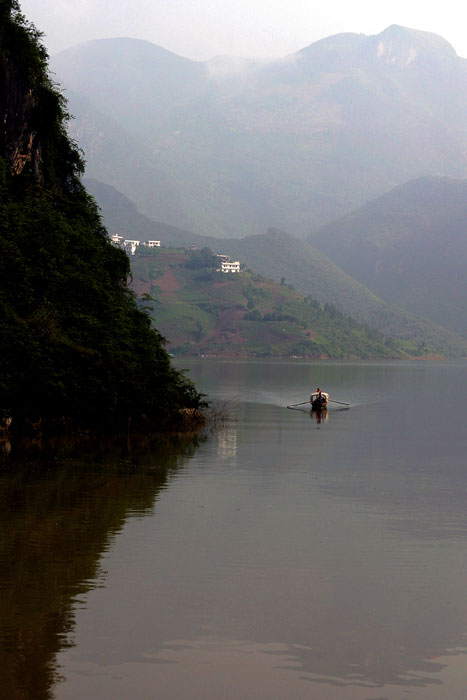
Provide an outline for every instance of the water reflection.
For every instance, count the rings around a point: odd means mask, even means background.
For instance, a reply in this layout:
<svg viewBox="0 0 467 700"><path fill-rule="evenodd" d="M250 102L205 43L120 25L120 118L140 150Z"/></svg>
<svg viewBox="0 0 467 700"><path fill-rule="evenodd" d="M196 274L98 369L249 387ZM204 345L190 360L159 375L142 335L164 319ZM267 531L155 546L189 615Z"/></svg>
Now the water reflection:
<svg viewBox="0 0 467 700"><path fill-rule="evenodd" d="M218 431L217 437L218 441L218 455L221 460L234 464L237 453L237 424L235 423L231 425L223 425Z"/></svg>
<svg viewBox="0 0 467 700"><path fill-rule="evenodd" d="M350 676L347 682L338 677L317 675L302 668L294 647L289 647L279 642L264 644L241 640L224 640L205 638L196 640L175 639L166 642L160 651L148 654L142 659L129 659L121 664L108 667L107 687L114 700L125 700L133 695L135 677L141 697L153 697L154 689L163 689L163 697L169 699L201 698L205 700L270 699L294 698L294 700L371 700L428 700L462 700L465 696L465 650L453 649L450 654L436 661L426 660L427 674L440 674L430 679L409 671L399 683L378 684L359 676L358 670ZM74 696L67 693L65 686L64 700Z"/></svg>
<svg viewBox="0 0 467 700"><path fill-rule="evenodd" d="M73 607L83 594L102 584L104 577L99 565L100 558L129 516L152 509L159 493L196 448L196 442L178 439L173 441L101 442L77 443L61 441L44 449L37 445L36 455L31 456L31 444L23 453L14 451L0 461L0 678L1 698L43 700L53 697L52 689L59 677L56 662L57 653L70 645L74 621Z"/></svg>
<svg viewBox="0 0 467 700"><path fill-rule="evenodd" d="M327 421L328 419L328 412L327 408L323 408L319 409L314 409L310 410L310 417L313 421L313 418L317 424L320 424Z"/></svg>

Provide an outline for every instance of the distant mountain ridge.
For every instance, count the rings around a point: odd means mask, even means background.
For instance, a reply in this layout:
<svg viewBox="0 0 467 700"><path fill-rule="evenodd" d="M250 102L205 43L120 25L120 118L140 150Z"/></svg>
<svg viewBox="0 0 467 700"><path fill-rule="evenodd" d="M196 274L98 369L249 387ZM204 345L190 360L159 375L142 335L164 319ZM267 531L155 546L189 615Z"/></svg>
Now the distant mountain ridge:
<svg viewBox="0 0 467 700"><path fill-rule="evenodd" d="M262 232L272 226L305 237L310 231L345 214L396 185L423 175L442 175L460 178L467 176L467 61L459 57L442 37L393 25L376 36L343 34L321 40L284 59L268 64L246 63L237 71L214 70L212 62L204 64L187 60L146 42L124 39L92 41L59 54L52 61L54 71L67 89L86 96L89 108L84 115L81 101L71 93L70 110L76 117L72 132L86 152L88 175L117 187L138 205L144 214L182 228L219 237L237 237ZM138 179L112 170L105 162L126 162L120 147L130 136L144 154ZM105 117L120 129L104 150L92 149L93 109L102 115L99 131L105 130Z"/></svg>
<svg viewBox="0 0 467 700"><path fill-rule="evenodd" d="M309 242L330 257L350 275L364 284L384 300L427 318L467 337L467 277L465 273L467 262L467 179L423 177L397 187L346 216L315 231L309 238Z"/></svg>
<svg viewBox="0 0 467 700"><path fill-rule="evenodd" d="M91 99L102 112L111 115L123 126L136 133L142 128L150 131L160 118L164 118L178 105L183 105L202 91L205 86L205 70L202 64L177 55L148 41L128 38L92 40L66 50L52 59L53 67L58 73L61 66L66 65L67 85L76 92ZM144 97L146 114L142 113L138 107Z"/></svg>

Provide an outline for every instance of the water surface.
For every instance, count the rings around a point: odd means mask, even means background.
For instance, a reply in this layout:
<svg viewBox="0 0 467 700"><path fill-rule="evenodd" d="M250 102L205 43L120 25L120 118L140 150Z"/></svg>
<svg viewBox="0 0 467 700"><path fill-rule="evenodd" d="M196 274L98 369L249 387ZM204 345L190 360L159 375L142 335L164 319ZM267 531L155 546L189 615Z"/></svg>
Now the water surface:
<svg viewBox="0 0 467 700"><path fill-rule="evenodd" d="M184 362L200 389L226 403L230 417L220 429L193 444L103 446L90 453L50 454L47 459L5 458L0 479L2 596L0 615L2 686L11 698L151 698L203 700L310 698L314 700L465 700L467 683L466 434L467 365L463 363L339 363L206 361ZM352 408L332 404L325 417L285 407L304 400L317 385Z"/></svg>

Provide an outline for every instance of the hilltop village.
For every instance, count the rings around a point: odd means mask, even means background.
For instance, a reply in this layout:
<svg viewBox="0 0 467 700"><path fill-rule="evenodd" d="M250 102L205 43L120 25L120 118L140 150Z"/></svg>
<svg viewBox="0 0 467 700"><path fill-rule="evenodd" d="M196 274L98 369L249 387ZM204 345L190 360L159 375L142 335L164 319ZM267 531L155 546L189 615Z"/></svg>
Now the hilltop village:
<svg viewBox="0 0 467 700"><path fill-rule="evenodd" d="M330 305L322 305L311 297L305 297L283 278L279 283L258 274L237 260L232 261L227 254L216 254L209 248L187 243L182 247L147 246L152 240L136 245L134 254L129 256L131 267L131 287L141 308L147 312L155 326L166 340L167 348L172 355L210 357L272 357L295 358L381 357L393 358L416 354L417 348L398 344L365 327L346 316Z"/></svg>
<svg viewBox="0 0 467 700"><path fill-rule="evenodd" d="M142 241L131 239L125 239L122 235L114 234L109 238L114 245L123 249L130 255L135 255L137 251L138 247L142 246L148 248L161 248L161 240L151 240L140 242ZM239 261L231 261L230 255L224 254L213 254L218 260L220 266L216 271L227 273L239 273L241 268ZM194 244L187 246L188 251L197 251L199 247Z"/></svg>

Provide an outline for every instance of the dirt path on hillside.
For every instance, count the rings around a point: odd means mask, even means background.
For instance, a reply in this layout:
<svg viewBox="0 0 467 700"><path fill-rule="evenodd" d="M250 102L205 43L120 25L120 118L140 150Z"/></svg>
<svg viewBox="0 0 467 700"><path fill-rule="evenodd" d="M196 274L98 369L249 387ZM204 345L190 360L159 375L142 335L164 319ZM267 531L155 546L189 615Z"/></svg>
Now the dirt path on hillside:
<svg viewBox="0 0 467 700"><path fill-rule="evenodd" d="M177 279L173 270L171 267L168 267L162 276L158 278L155 282L161 290L162 294L168 294L176 292L180 290L181 286Z"/></svg>

